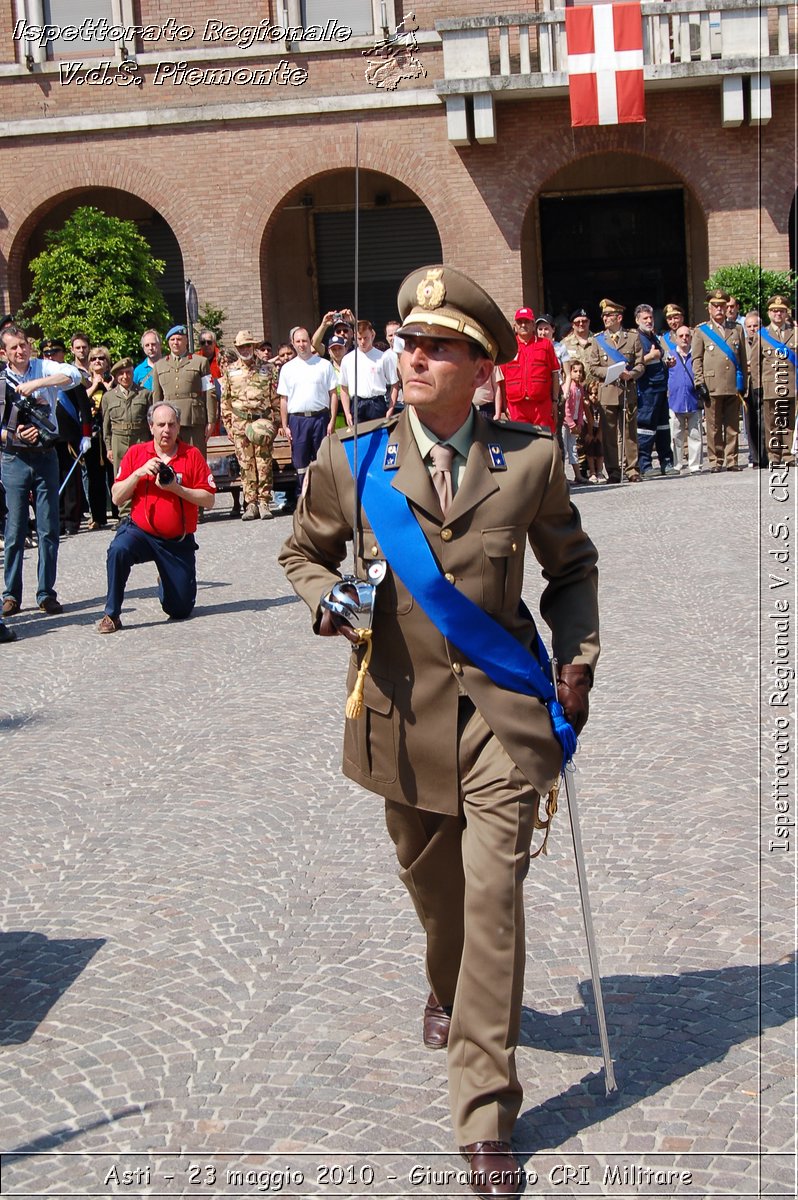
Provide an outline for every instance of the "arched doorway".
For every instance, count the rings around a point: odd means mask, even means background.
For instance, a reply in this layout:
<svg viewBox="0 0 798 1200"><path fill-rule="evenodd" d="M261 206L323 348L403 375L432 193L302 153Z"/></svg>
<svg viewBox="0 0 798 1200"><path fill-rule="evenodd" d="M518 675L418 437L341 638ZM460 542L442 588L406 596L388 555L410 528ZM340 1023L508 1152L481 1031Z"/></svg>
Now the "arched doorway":
<svg viewBox="0 0 798 1200"><path fill-rule="evenodd" d="M36 221L28 236L21 262L20 275L21 295L27 298L33 283L28 264L46 247L46 234L51 230L60 229L77 208L90 205L111 216L133 221L141 235L146 239L155 258L165 261L165 270L158 283L173 320L185 320L185 298L183 260L178 241L171 228L159 212L137 197L113 188L98 187L72 192L57 199Z"/></svg>
<svg viewBox="0 0 798 1200"><path fill-rule="evenodd" d="M635 154L603 153L573 162L546 182L539 195L536 215L529 214L524 237L524 267L536 275L538 304L558 316L584 304L596 324L600 299L606 295L627 305L629 322L636 303L649 302L658 314L668 301L680 302L693 312L703 299L703 282L708 272L706 221L700 206L682 180L662 164Z"/></svg>
<svg viewBox="0 0 798 1200"><path fill-rule="evenodd" d="M261 268L268 310L264 315L264 326L270 329L272 338L282 340L296 323L314 327L325 312L355 305L354 254L355 246L354 171L342 170L310 178L287 195L264 233ZM359 316L371 319L381 338L385 323L396 315L396 294L403 277L416 267L441 260L441 243L435 222L416 194L391 176L362 169L359 184Z"/></svg>

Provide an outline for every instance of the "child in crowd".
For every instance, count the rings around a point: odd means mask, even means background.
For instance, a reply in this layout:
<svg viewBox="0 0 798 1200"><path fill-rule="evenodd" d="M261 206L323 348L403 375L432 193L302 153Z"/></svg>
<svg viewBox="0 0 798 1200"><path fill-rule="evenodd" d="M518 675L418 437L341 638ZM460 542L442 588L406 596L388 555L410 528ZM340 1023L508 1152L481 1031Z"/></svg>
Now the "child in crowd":
<svg viewBox="0 0 798 1200"><path fill-rule="evenodd" d="M598 483L604 472L603 445L603 414L599 399L599 382L592 379L587 388L587 402L585 408L585 432L584 449L586 457L589 482L593 484Z"/></svg>
<svg viewBox="0 0 798 1200"><path fill-rule="evenodd" d="M579 464L578 442L585 422L585 367L581 361L576 360L571 363L570 376L566 391L562 432L563 447L566 460L572 465L575 483L588 483L587 477L583 474Z"/></svg>

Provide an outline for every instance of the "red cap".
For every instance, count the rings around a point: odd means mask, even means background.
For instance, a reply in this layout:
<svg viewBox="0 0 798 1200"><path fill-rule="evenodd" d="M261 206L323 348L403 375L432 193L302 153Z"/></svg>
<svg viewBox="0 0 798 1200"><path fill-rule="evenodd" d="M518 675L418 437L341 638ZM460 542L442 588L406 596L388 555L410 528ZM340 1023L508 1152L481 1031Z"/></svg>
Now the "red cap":
<svg viewBox="0 0 798 1200"><path fill-rule="evenodd" d="M514 319L516 322L521 320L534 321L535 317L532 309L528 307L522 307L516 311Z"/></svg>

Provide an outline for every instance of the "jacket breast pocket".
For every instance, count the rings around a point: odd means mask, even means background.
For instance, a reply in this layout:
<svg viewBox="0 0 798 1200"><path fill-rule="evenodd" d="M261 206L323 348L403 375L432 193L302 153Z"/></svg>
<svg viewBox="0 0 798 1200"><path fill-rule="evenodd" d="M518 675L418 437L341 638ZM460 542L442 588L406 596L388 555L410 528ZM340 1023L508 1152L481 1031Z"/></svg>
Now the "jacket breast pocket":
<svg viewBox="0 0 798 1200"><path fill-rule="evenodd" d="M396 738L396 716L394 702L394 684L390 681L367 674L364 681L363 712L360 718L346 721L344 740L344 758L354 765L374 783L394 783L397 777ZM354 664L349 674L349 687L353 686L356 670Z"/></svg>
<svg viewBox="0 0 798 1200"><path fill-rule="evenodd" d="M519 525L482 530L483 553L482 570L482 605L487 611L499 612L507 605L516 603L520 596L523 577L524 543L525 531Z"/></svg>

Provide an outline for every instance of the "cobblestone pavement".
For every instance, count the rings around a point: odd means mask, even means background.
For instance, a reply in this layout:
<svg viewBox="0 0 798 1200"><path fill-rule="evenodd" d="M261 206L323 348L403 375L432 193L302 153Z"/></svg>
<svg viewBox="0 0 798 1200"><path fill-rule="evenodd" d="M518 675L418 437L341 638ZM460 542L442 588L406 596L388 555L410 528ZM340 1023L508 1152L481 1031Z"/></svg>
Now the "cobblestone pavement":
<svg viewBox="0 0 798 1200"><path fill-rule="evenodd" d="M85 533L62 544L58 575L65 615L48 619L34 608L34 558L26 562L25 609L13 622L21 640L1 650L3 924L0 981L2 1193L9 1196L80 1195L468 1195L449 1131L444 1059L420 1046L421 939L382 825L381 803L339 776L345 645L313 639L304 607L289 594L275 560L289 520L241 524L216 511L200 530L199 604L191 622L167 624L157 602L153 567L135 568L119 635L98 637L108 532ZM638 487L581 489L577 502L601 553L604 650L576 776L620 1096L606 1101L565 806L547 859L536 860L527 883L528 957L520 1070L527 1092L515 1143L528 1171L527 1195L793 1196L793 849L770 851L774 805L759 788L757 571L768 513L766 472L655 480ZM791 531L795 509L792 496L775 507ZM531 597L539 587L535 562L527 566Z"/></svg>

